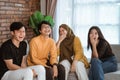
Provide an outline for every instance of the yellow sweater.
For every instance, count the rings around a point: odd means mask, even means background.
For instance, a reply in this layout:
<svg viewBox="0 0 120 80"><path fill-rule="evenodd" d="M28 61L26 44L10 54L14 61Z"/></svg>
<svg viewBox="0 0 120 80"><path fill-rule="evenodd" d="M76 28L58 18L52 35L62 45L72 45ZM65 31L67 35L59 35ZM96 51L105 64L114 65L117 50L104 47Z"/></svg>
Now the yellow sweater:
<svg viewBox="0 0 120 80"><path fill-rule="evenodd" d="M47 61L49 55L50 57L50 64L53 65L55 63L57 63L57 51L55 41L51 38L46 39L41 35L39 36L38 36L34 38L30 41L30 49L27 59L28 66L39 65L48 66L46 65Z"/></svg>
<svg viewBox="0 0 120 80"><path fill-rule="evenodd" d="M74 60L82 61L85 65L86 68L89 68L89 63L85 55L84 54L82 46L80 41L78 37L75 37L74 40L74 46L73 44L74 48L74 51L75 55L74 56ZM58 56L60 54L60 50L58 48Z"/></svg>

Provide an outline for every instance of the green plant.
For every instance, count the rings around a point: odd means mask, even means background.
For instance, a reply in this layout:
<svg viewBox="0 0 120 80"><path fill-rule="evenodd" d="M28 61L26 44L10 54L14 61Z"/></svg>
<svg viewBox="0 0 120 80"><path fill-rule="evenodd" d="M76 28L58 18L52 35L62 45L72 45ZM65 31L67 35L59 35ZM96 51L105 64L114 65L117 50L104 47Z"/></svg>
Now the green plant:
<svg viewBox="0 0 120 80"><path fill-rule="evenodd" d="M54 22L52 17L51 16L41 15L43 14L39 11L35 11L30 17L29 24L30 27L32 28L36 35L39 35L38 26L39 23L44 20L44 21L48 21L51 25L52 28L54 26Z"/></svg>

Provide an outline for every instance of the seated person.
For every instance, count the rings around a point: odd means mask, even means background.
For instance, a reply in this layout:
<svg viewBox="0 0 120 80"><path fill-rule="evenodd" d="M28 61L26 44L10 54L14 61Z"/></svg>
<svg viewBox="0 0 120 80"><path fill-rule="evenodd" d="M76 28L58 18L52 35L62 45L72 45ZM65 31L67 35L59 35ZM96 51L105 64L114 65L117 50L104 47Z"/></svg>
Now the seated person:
<svg viewBox="0 0 120 80"><path fill-rule="evenodd" d="M92 53L91 62L91 66L89 72L89 80L104 80L104 73L106 73L113 72L117 70L117 60L113 52L112 51L112 50L109 43L107 42L109 41L106 41L101 31L98 26L93 26L89 29L88 36L88 49L91 48Z"/></svg>
<svg viewBox="0 0 120 80"><path fill-rule="evenodd" d="M88 80L87 71L86 73L86 68L90 67L89 66L89 64L86 57L84 55L82 46L80 40L77 36L75 36L73 32L68 25L64 24L62 24L61 26L60 24L59 31L59 38L56 44L57 44L58 51L59 57L59 63L64 67L58 67L59 73L58 79L60 77L63 77L63 80L68 80L67 79L69 71L70 72L75 72L77 74L78 80ZM64 70L65 67L65 72ZM61 78L60 79L62 80Z"/></svg>
<svg viewBox="0 0 120 80"><path fill-rule="evenodd" d="M25 37L25 26L20 22L14 22L10 25L10 29L12 37L12 38L8 40L3 43L0 49L1 50L0 53L0 78L1 78L0 80L33 80L33 73L32 69L28 68L26 68L25 60L26 54L26 50L27 46L25 42L23 40Z"/></svg>
<svg viewBox="0 0 120 80"><path fill-rule="evenodd" d="M40 33L41 34L35 37L31 40L29 45L30 45L29 47L30 49L27 59L28 66L32 66L39 65L44 66L44 67L46 71L46 80L52 80L56 77L57 77L58 72L57 69L57 62L58 64L57 59L57 53L55 41L51 38L49 36L51 33L51 24L46 21L43 21L39 24L38 29ZM50 63L51 66L47 65L47 62L49 59ZM41 80L43 80L42 78Z"/></svg>
<svg viewBox="0 0 120 80"><path fill-rule="evenodd" d="M33 77L37 78L39 80L43 79L39 76L41 76L41 74L45 74L45 72L42 68L44 67L37 65L39 66L33 66L35 67L28 68L26 64L26 53L27 45L25 41L22 40L25 38L25 26L20 22L14 22L10 25L10 29L12 37L12 38L8 40L3 43L0 50L1 50L0 57L0 78L1 78L0 80L33 80ZM43 80L45 80L44 77Z"/></svg>

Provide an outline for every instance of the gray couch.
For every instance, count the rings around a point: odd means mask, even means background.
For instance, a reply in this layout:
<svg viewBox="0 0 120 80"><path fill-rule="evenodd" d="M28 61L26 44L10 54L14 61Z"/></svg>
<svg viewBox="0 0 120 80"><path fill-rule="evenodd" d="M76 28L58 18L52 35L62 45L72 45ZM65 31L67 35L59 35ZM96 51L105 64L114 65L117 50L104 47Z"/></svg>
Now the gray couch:
<svg viewBox="0 0 120 80"><path fill-rule="evenodd" d="M116 57L117 57L118 65L118 70L115 72L106 73L105 76L105 80L120 80L120 45L111 45L112 50ZM77 80L76 75L74 73L70 73L68 77L68 80Z"/></svg>
<svg viewBox="0 0 120 80"><path fill-rule="evenodd" d="M112 49L114 53L117 58L118 64L118 70L116 72L112 72L105 74L105 80L120 80L120 45L111 45Z"/></svg>

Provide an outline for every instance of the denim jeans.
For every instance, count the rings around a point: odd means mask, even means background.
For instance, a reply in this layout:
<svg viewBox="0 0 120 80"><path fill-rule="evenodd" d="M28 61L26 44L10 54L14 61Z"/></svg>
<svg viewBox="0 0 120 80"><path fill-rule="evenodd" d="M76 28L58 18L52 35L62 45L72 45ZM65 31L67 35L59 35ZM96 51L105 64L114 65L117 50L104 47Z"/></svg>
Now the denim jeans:
<svg viewBox="0 0 120 80"><path fill-rule="evenodd" d="M112 56L112 57L106 59L102 61L96 58L92 58L91 61L91 65L88 76L89 78L89 80L104 80L104 74L106 73L113 72L117 70L117 61L115 57L116 56Z"/></svg>

